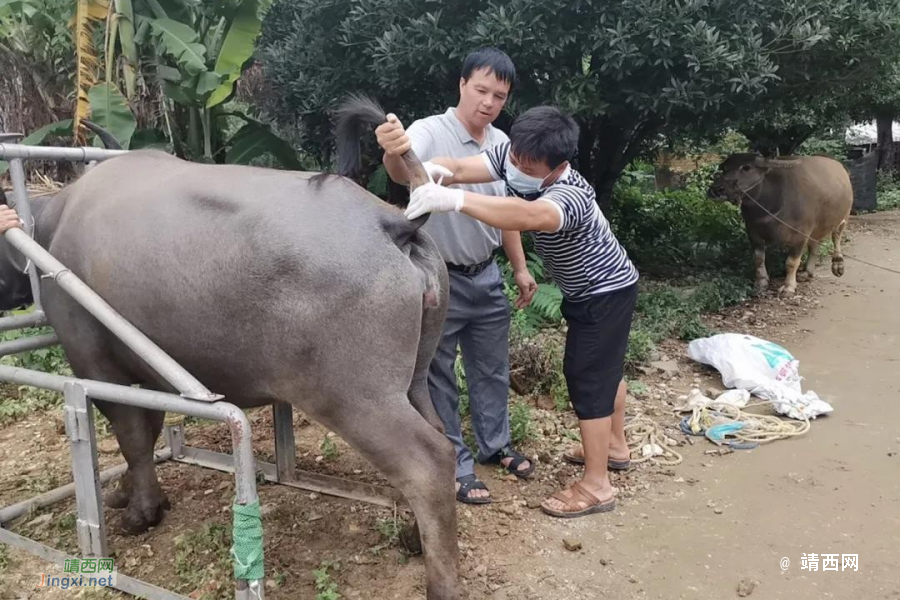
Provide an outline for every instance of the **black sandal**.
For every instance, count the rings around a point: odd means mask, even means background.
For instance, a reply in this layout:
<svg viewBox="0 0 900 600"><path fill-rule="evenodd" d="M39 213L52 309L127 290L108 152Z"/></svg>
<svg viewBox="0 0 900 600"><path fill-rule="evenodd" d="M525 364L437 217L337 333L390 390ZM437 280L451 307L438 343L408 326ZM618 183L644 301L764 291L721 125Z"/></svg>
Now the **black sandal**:
<svg viewBox="0 0 900 600"><path fill-rule="evenodd" d="M492 464L499 464L510 473L521 479L529 479L534 472L536 466L534 461L517 452L511 448L505 448L494 455L484 462ZM529 462L529 467L524 470L519 470L518 467L525 462ZM508 465L504 465L501 461L506 458L512 458L512 460Z"/></svg>
<svg viewBox="0 0 900 600"><path fill-rule="evenodd" d="M477 479L475 475L473 474L460 478L457 478L457 482L461 484L456 493L456 499L462 503L482 505L492 503L491 497L469 497L468 494L472 489L488 490L485 484Z"/></svg>

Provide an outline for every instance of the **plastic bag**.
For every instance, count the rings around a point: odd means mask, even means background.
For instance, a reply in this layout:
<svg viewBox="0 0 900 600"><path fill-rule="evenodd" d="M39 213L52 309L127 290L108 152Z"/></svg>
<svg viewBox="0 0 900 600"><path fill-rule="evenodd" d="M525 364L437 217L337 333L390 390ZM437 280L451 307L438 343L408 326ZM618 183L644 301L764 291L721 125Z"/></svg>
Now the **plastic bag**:
<svg viewBox="0 0 900 600"><path fill-rule="evenodd" d="M721 374L723 383L726 387L746 390L755 396L771 402L776 412L798 420L809 419L832 412L834 408L812 391L802 392L798 361L784 347L750 335L730 333L694 340L688 345L688 355L692 360L715 367Z"/></svg>

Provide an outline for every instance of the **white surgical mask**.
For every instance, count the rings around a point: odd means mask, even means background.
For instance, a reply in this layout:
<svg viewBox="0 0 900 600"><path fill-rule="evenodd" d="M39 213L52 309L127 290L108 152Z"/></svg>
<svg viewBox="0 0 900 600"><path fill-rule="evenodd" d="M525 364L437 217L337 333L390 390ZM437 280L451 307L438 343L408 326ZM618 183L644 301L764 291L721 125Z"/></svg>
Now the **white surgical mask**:
<svg viewBox="0 0 900 600"><path fill-rule="evenodd" d="M545 186L543 185L544 179L528 175L517 169L507 157L506 164L507 183L512 188L521 194L526 195L534 194L540 192Z"/></svg>

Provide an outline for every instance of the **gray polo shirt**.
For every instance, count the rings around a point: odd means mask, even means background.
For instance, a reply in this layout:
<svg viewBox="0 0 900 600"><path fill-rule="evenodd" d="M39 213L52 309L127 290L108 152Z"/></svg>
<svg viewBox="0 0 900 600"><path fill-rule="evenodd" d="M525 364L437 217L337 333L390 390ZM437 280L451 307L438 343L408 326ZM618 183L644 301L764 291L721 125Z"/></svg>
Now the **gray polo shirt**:
<svg viewBox="0 0 900 600"><path fill-rule="evenodd" d="M412 149L422 162L440 157L464 158L478 155L482 150L507 141L507 134L488 124L484 143L480 144L472 137L455 115L455 108L450 108L444 113L416 121L408 127L407 133L412 143ZM434 239L445 261L461 265L477 264L489 258L502 242L501 231L461 213L450 212L432 214L423 229ZM495 196L506 196L505 184L501 181L487 184L470 184L455 186L473 192Z"/></svg>

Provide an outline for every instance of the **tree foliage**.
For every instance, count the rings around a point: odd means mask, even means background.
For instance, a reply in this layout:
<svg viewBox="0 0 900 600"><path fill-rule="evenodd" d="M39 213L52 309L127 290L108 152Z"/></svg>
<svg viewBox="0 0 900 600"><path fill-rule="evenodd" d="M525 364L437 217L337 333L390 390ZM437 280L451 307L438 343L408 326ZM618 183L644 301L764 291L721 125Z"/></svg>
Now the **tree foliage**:
<svg viewBox="0 0 900 600"><path fill-rule="evenodd" d="M40 144L47 136L58 132L60 122L69 122L79 134L78 121L88 117L109 130L124 148L163 147L189 159L220 162L250 162L266 155L287 168L301 168L297 153L266 125L253 118L241 104L233 102L237 82L252 61L263 18L272 0L24 0L0 0L0 67L8 60L16 67L12 84L0 85L0 109L11 95L3 90L27 90L22 78L29 77L40 91L57 88L76 100L47 115L48 110L28 124L26 142ZM40 85L53 75L54 86Z"/></svg>
<svg viewBox="0 0 900 600"><path fill-rule="evenodd" d="M440 111L455 103L461 58L478 46L494 45L509 53L516 65L520 77L501 127L524 108L549 102L575 115L581 127L578 167L594 184L602 200L608 198L623 167L667 133L720 127L752 112L756 101L780 90L790 97L789 86L810 90L834 78L837 68L863 68L878 40L897 38L899 11L894 0L740 0L621 0L574 0L560 4L533 0L491 0L479 3L456 0L282 0L276 3L264 26L261 54L271 93L264 103L273 116L284 124L296 123L302 128L306 149L328 159L331 131L327 111L349 92L371 93L406 122Z"/></svg>
<svg viewBox="0 0 900 600"><path fill-rule="evenodd" d="M815 44L799 52L787 53L779 60L778 85L773 86L750 107L738 108L730 121L751 140L753 149L767 155L794 153L809 137L827 130L845 126L849 121L872 119L877 111L876 97L889 97L895 78L892 74L900 57L900 4L894 0L831 0L811 3L821 27Z"/></svg>

